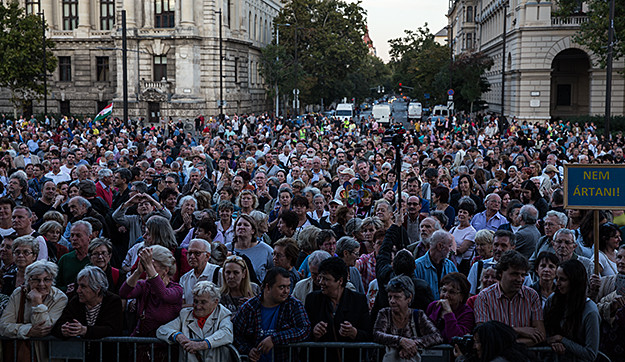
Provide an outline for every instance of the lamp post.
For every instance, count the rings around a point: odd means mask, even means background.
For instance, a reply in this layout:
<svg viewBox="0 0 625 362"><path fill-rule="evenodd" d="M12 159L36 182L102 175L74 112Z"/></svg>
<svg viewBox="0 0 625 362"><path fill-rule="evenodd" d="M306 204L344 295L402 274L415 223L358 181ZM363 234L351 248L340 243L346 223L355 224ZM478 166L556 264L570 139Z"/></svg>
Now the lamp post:
<svg viewBox="0 0 625 362"><path fill-rule="evenodd" d="M42 37L43 59L43 74L44 96L44 117L48 114L47 108L47 71L46 42L45 29L46 31L45 20L45 14L43 10L37 15L40 15L42 19Z"/></svg>
<svg viewBox="0 0 625 362"><path fill-rule="evenodd" d="M501 70L502 74L501 83L501 113L502 121L505 116L504 113L505 91L505 76L506 54L507 30L507 9L508 5L507 0L503 5L503 23L502 46L502 66Z"/></svg>
<svg viewBox="0 0 625 362"><path fill-rule="evenodd" d="M222 27L222 9L214 12L219 14L219 58L220 56L219 65L219 79L220 99L218 104L219 108L219 119L222 120L224 119L223 106L224 106L223 91L223 48Z"/></svg>
<svg viewBox="0 0 625 362"><path fill-rule="evenodd" d="M607 139L611 140L610 129L611 107L612 74L613 62L614 31L614 24L615 2L614 0L609 0L609 18L608 41L606 76L606 88L605 111L605 131Z"/></svg>
<svg viewBox="0 0 625 362"><path fill-rule="evenodd" d="M122 10L122 70L123 104L123 119L124 124L127 124L129 116L128 105L128 84L127 61L127 40L126 33L127 35L126 20L126 10Z"/></svg>
<svg viewBox="0 0 625 362"><path fill-rule="evenodd" d="M276 78L275 89L276 96L275 101L275 117L278 118L279 116L279 90L278 81ZM291 25L287 23L285 24L276 24L276 41L277 51L279 51L279 32L280 26L285 26L287 27ZM276 59L276 65L278 65L279 57L277 54Z"/></svg>

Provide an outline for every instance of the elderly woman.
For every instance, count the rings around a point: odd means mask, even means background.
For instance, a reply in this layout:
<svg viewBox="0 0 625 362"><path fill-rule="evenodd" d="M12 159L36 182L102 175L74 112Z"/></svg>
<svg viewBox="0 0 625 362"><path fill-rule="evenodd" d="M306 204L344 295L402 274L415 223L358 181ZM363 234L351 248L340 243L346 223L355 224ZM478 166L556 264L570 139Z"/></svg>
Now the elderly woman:
<svg viewBox="0 0 625 362"><path fill-rule="evenodd" d="M192 195L188 195L181 198L179 202L179 208L173 215L171 219L172 228L176 234L176 238L178 245L182 242L191 229L197 224L193 214L197 207L197 201Z"/></svg>
<svg viewBox="0 0 625 362"><path fill-rule="evenodd" d="M319 266L319 283L321 290L313 292L306 297L305 308L313 328L313 340L317 342L361 342L370 340L371 333L370 328L370 320L367 299L363 294L352 291L346 288L348 277L348 266L341 258L333 257L321 262ZM345 350L343 361L358 361L358 350ZM341 351L334 349L328 349L327 353L334 360L341 360ZM320 360L324 352L318 349L311 349L311 360Z"/></svg>
<svg viewBox="0 0 625 362"><path fill-rule="evenodd" d="M126 273L137 266L138 256L141 249L155 245L164 246L173 253L177 248L175 234L168 219L157 215L154 215L147 220L145 227L145 231L143 235L143 241L134 245L128 252L122 264L122 270ZM188 263L186 255L186 249L183 249L177 263L180 267L179 274L174 274L174 281L178 275L182 275L191 269Z"/></svg>
<svg viewBox="0 0 625 362"><path fill-rule="evenodd" d="M327 252L322 250L317 250L310 254L307 262L309 267L310 275L309 277L301 280L296 284L292 294L295 298L299 300L304 302L307 296L312 292L320 289L318 282L318 268L322 261L333 256Z"/></svg>
<svg viewBox="0 0 625 362"><path fill-rule="evenodd" d="M487 265L481 272L479 280L479 285L476 289L478 294L473 295L469 297L466 303L471 309L474 309L474 305L479 293L483 290L498 282L495 268L491 265Z"/></svg>
<svg viewBox="0 0 625 362"><path fill-rule="evenodd" d="M204 361L224 361L229 360L229 352L227 348L219 348L233 342L233 326L231 320L232 312L220 304L220 293L217 287L210 281L199 281L193 288L193 307L183 308L177 318L162 326L157 331L157 337L162 340L171 344L178 343L181 347L179 353L179 361L199 362ZM200 339L202 341L191 341Z"/></svg>
<svg viewBox="0 0 625 362"><path fill-rule="evenodd" d="M16 267L5 273L2 279L2 294L8 295L10 296L13 292L17 288L23 285L27 279L26 272L27 267L36 261L39 253L39 244L33 236L23 236L15 239L12 245L12 251Z"/></svg>
<svg viewBox="0 0 625 362"><path fill-rule="evenodd" d="M246 301L260 294L260 287L256 284L251 282L247 264L240 256L233 255L226 258L222 275L221 304L231 311L234 315Z"/></svg>
<svg viewBox="0 0 625 362"><path fill-rule="evenodd" d="M239 195L236 203L240 208L240 214L245 214L249 215L252 211L258 208L258 198L254 192L250 190L242 190Z"/></svg>
<svg viewBox="0 0 625 362"><path fill-rule="evenodd" d="M138 266L128 279L122 284L119 295L123 298L137 298L137 314L139 321L131 336L155 337L157 328L177 317L181 309L182 305L183 288L171 279L176 272L176 261L171 251L161 245L154 245L141 250L139 257L140 261ZM145 273L146 279L140 280Z"/></svg>
<svg viewBox="0 0 625 362"><path fill-rule="evenodd" d="M268 219L268 215L262 211L254 210L249 213L249 214L256 222L258 228L258 232L259 236L257 237L259 242L264 242L270 246L272 242L268 234L269 228Z"/></svg>
<svg viewBox="0 0 625 362"><path fill-rule="evenodd" d="M39 228L38 233L44 237L47 246L48 252L48 260L52 262L57 263L60 258L65 254L69 252L68 248L63 245L59 244L59 242L63 233L63 226L59 223L55 221L50 220L43 223Z"/></svg>
<svg viewBox="0 0 625 362"><path fill-rule="evenodd" d="M426 310L426 314L434 323L440 332L445 343L449 343L453 337L462 336L471 332L475 324L474 312L466 303L469 296L470 285L465 275L456 272L445 275L440 282L440 299L431 303Z"/></svg>
<svg viewBox="0 0 625 362"><path fill-rule="evenodd" d="M77 275L77 284L76 295L70 300L53 329L52 334L58 338L81 337L87 339L99 339L112 336L120 336L123 329L123 313L122 302L119 296L108 291L109 286L106 275L102 269L96 266L87 266ZM99 343L86 344L86 360L98 360L100 355ZM115 349L109 349L103 348L102 353L106 360L114 358Z"/></svg>
<svg viewBox="0 0 625 362"><path fill-rule="evenodd" d="M108 291L119 295L119 290L126 278L124 274L118 269L111 266L110 262L112 254L112 244L110 240L105 238L97 238L92 240L88 248L88 254L91 265L95 266L101 269L105 274L108 285Z"/></svg>
<svg viewBox="0 0 625 362"><path fill-rule="evenodd" d="M349 274L348 281L354 285L358 293L367 294L363 284L361 276L358 270L355 266L359 255L360 245L354 238L345 236L337 241L336 253L346 264L349 268Z"/></svg>
<svg viewBox="0 0 625 362"><path fill-rule="evenodd" d="M414 295L414 285L409 276L401 275L391 279L386 287L388 295L389 306L379 311L373 330L374 341L386 346L385 360L398 361L420 361L418 354L419 349L424 349L430 346L442 343L442 338L436 327L422 310L412 310L410 306Z"/></svg>
<svg viewBox="0 0 625 362"><path fill-rule="evenodd" d="M9 302L0 320L0 334L4 337L22 339L42 337L47 336L67 305L67 298L65 294L53 285L58 271L57 264L42 260L30 264L25 271L26 284L18 288L11 294ZM47 361L47 345L42 343L35 343L34 350L37 361ZM18 343L20 358L30 360L30 348L21 348ZM6 361L13 361L10 351L4 351L10 354L4 356ZM29 356L25 356L21 353L28 353ZM20 238L15 241L17 243Z"/></svg>

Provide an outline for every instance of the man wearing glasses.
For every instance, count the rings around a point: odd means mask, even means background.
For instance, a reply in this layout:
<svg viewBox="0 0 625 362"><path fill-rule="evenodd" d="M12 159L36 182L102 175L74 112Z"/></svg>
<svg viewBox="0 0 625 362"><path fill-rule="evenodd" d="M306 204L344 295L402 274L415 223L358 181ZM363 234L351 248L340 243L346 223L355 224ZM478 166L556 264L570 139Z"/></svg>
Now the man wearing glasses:
<svg viewBox="0 0 625 362"><path fill-rule="evenodd" d="M42 163L39 157L35 155L31 155L31 153L28 147L25 143L21 143L19 147L19 155L14 159L14 163L16 168L24 167L29 164L33 164L33 165Z"/></svg>
<svg viewBox="0 0 625 362"><path fill-rule="evenodd" d="M194 239L190 241L186 254L188 262L192 269L182 276L180 280L180 284L183 289L183 307L192 306L193 300L193 288L198 281L211 281L217 286L221 286L221 268L208 262L211 255L211 245L207 240L201 239Z"/></svg>

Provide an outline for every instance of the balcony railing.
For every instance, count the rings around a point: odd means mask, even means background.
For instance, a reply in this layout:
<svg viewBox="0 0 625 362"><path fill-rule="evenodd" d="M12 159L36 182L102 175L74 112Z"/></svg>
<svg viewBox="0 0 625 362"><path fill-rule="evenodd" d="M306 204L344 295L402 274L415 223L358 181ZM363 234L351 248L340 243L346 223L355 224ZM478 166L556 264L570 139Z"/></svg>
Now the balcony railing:
<svg viewBox="0 0 625 362"><path fill-rule="evenodd" d="M553 17L551 18L551 22L552 26L578 26L588 21L588 17L584 15L584 16L559 17Z"/></svg>

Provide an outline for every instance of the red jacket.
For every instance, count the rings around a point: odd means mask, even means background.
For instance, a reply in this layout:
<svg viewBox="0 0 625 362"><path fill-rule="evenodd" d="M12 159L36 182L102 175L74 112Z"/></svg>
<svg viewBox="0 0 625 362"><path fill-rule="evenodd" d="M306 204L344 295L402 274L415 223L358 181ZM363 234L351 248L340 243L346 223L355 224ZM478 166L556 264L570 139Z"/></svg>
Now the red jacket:
<svg viewBox="0 0 625 362"><path fill-rule="evenodd" d="M107 203L109 207L112 207L113 197L113 193L110 187L106 190L103 188L101 182L98 181L96 184L96 196L100 197Z"/></svg>

